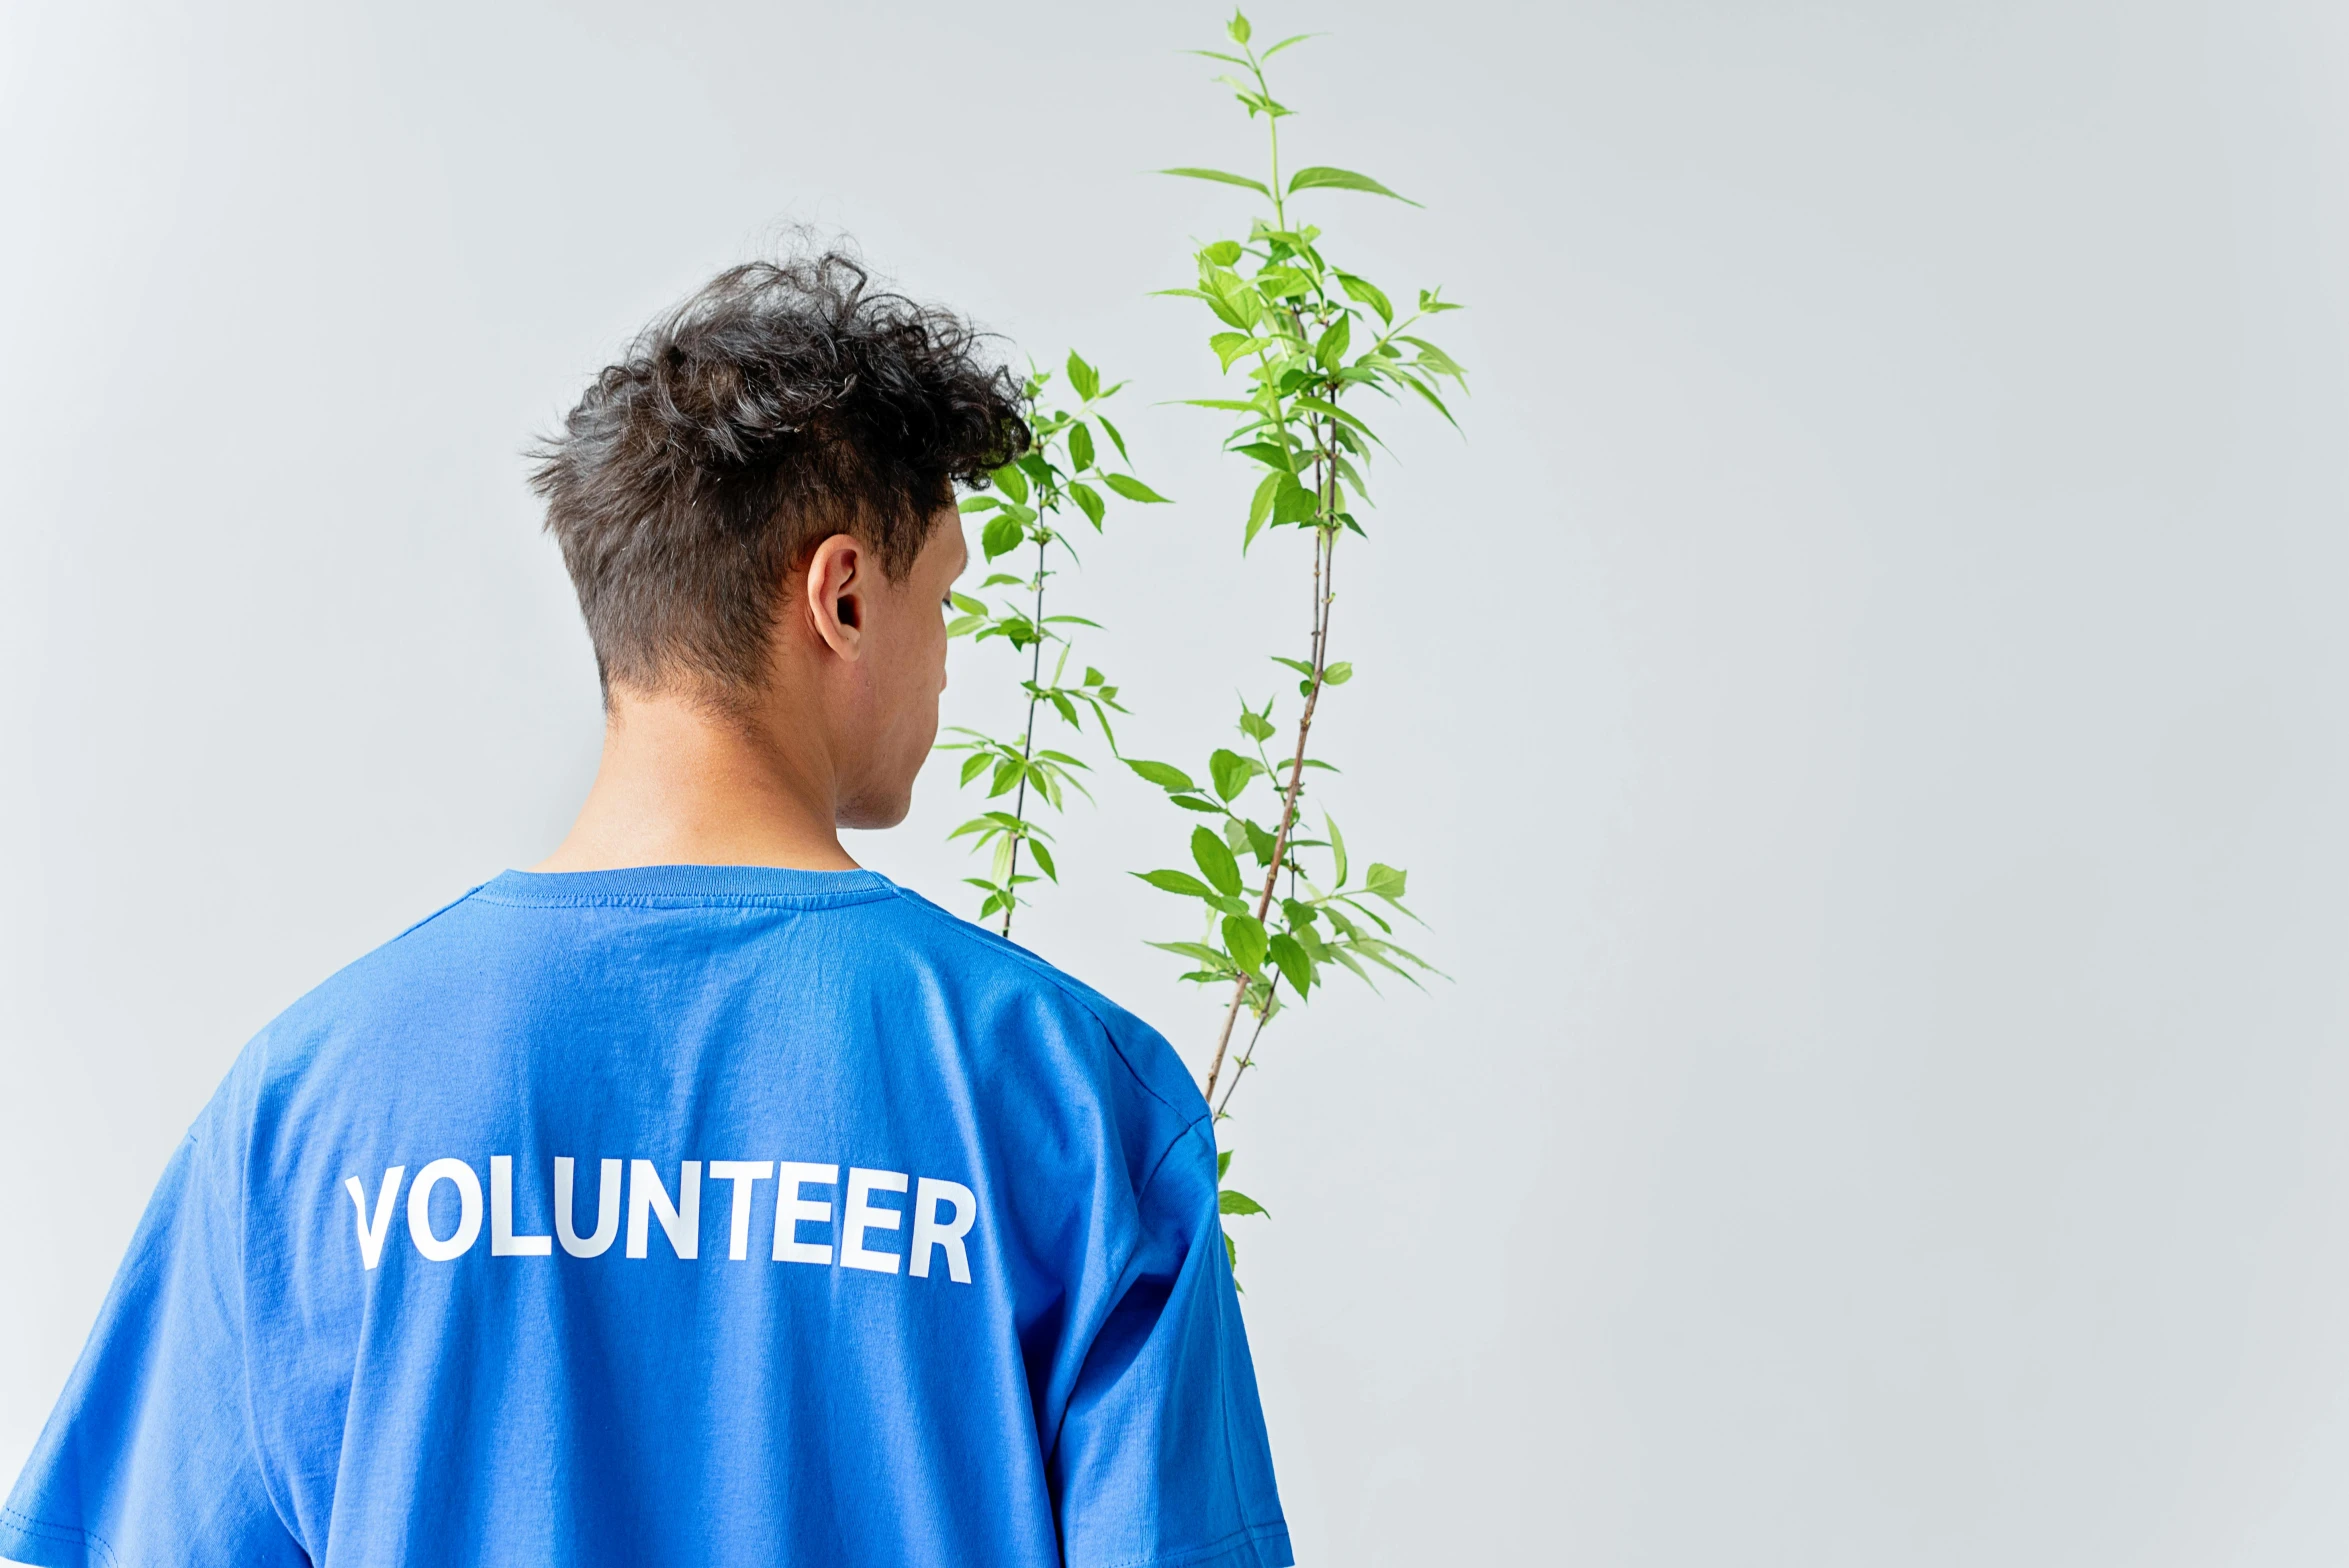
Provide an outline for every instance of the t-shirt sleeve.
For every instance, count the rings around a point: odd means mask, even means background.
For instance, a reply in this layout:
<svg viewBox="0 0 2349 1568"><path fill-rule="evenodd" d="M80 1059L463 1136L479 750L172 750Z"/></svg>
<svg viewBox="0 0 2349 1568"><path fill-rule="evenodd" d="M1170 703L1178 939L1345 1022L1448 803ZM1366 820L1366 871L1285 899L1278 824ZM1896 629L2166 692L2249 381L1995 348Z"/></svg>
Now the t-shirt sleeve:
<svg viewBox="0 0 2349 1568"><path fill-rule="evenodd" d="M45 1568L127 1568L140 1564L298 1565L306 1563L269 1497L251 1438L242 1324L241 1197L230 1140L218 1136L218 1101L172 1158L152 1198L69 1383L0 1516L0 1556Z"/></svg>
<svg viewBox="0 0 2349 1568"><path fill-rule="evenodd" d="M1137 1195L1139 1239L1119 1277L1119 1293L1087 1353L1051 1457L1064 1561L1073 1568L1284 1568L1293 1561L1275 1484L1253 1367L1220 1229L1212 1141L1204 1119L1181 1133Z"/></svg>

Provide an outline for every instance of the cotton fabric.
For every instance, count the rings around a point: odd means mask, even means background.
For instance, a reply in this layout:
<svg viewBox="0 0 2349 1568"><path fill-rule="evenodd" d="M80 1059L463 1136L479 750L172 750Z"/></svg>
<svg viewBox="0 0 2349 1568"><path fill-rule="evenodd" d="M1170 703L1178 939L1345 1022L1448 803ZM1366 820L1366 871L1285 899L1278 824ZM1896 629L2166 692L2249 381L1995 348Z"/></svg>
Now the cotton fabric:
<svg viewBox="0 0 2349 1568"><path fill-rule="evenodd" d="M70 1384L0 1518L0 1554L41 1565L778 1564L1279 1568L1291 1560L1243 1327L1220 1236L1211 1124L1196 1088L1161 1036L1050 966L872 874L660 866L574 875L507 872L336 976L252 1040L169 1163Z"/></svg>

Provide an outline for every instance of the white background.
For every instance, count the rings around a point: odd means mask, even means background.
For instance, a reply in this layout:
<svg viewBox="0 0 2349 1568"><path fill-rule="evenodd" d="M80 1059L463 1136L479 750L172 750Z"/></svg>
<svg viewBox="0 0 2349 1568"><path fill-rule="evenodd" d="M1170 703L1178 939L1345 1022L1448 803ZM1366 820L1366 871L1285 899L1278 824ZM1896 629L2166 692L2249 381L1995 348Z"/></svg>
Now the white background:
<svg viewBox="0 0 2349 1568"><path fill-rule="evenodd" d="M1229 1131L1239 1179L1275 1212L1242 1233L1247 1309L1299 1554L1307 1564L2336 1564L2349 1554L2349 722L2349 535L2344 529L2349 21L2327 5L1657 3L1287 7L1260 25L1331 33L1284 58L1295 159L1361 167L1430 205L1314 197L1340 251L1398 294L1434 281L1469 303L1449 341L1477 373L1462 440L1405 411L1370 542L1347 551L1328 795L1361 855L1406 864L1449 984L1379 1003L1346 988L1283 1024ZM549 849L588 779L599 737L590 660L518 457L643 319L792 220L848 231L906 288L960 305L1048 361L1073 342L1121 376L1141 470L1181 505L1118 513L1068 600L1111 625L1086 648L1128 688L1133 751L1196 760L1294 642L1305 601L1293 538L1237 555L1247 476L1212 455L1213 417L1152 403L1215 390L1196 306L1146 298L1242 210L1237 195L1141 171L1255 157L1255 133L1182 48L1216 41L1209 7L15 4L0 11L0 1474L31 1447L160 1165L243 1039L318 978L478 879ZM1185 934L1173 904L1123 873L1176 860L1188 822L1116 778L1064 834L1070 881L1026 935L1199 1052L1211 1012L1139 938ZM911 825L851 850L935 897L963 900L951 776L934 769ZM949 718L999 715L1007 654L959 652Z"/></svg>

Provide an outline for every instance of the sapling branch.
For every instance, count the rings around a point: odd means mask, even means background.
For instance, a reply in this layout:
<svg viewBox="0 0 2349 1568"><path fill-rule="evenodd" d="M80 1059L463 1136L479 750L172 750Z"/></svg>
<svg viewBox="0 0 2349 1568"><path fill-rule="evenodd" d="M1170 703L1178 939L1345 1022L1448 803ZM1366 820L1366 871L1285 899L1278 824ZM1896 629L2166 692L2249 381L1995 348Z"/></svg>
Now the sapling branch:
<svg viewBox="0 0 2349 1568"><path fill-rule="evenodd" d="M1117 742L1108 714L1123 711L1116 686L1092 666L1073 684L1065 679L1073 646L1066 626L1095 624L1070 613L1046 614L1053 547L1077 557L1058 521L1073 507L1099 531L1109 503L1103 491L1140 504L1165 500L1131 474L1106 470L1091 427L1097 423L1120 459L1127 459L1123 439L1096 406L1120 389L1102 386L1098 371L1073 352L1066 363L1073 409L1046 397L1050 373L1030 372L1025 389L1030 411L1031 449L993 474L993 492L964 500L963 512L986 518L979 545L988 563L1032 545L1035 569L1028 580L994 572L979 587L1020 590L1025 600L989 602L957 592L949 634L981 642L1001 637L1030 662L1020 687L1026 699L1023 727L1014 739L958 727L940 750L968 752L959 781L966 788L983 781L988 800L1010 796L1010 810L991 809L956 828L950 837L973 837L973 849L993 851L992 875L965 879L985 894L977 919L1000 917L999 933L1009 937L1019 907L1029 901L1020 889L1059 876L1046 830L1027 814L1033 800L1062 811L1068 787L1089 795L1078 775L1089 766L1072 753L1041 744L1038 709L1047 705L1081 735L1088 714L1114 756ZM1049 682L1042 671L1048 643L1060 650Z"/></svg>
<svg viewBox="0 0 2349 1568"><path fill-rule="evenodd" d="M1464 387L1464 370L1434 343L1412 333L1422 319L1457 307L1427 289L1401 321L1384 290L1330 260L1321 228L1288 217L1289 198L1313 190L1350 191L1409 201L1365 174L1316 164L1283 174L1280 122L1293 112L1273 98L1264 62L1299 39L1286 39L1258 54L1247 17L1235 13L1225 31L1239 53L1210 52L1238 70L1222 77L1251 118L1265 116L1268 181L1217 169L1176 168L1165 173L1253 190L1265 200L1243 237L1218 240L1197 249L1198 286L1164 291L1200 301L1216 319L1208 341L1226 378L1245 378L1246 396L1188 400L1235 417L1223 447L1258 468L1242 541L1244 553L1266 528L1298 527L1311 535L1310 611L1304 657L1273 656L1298 676L1299 707L1279 764L1267 745L1281 735L1270 699L1257 708L1244 696L1238 722L1252 756L1221 747L1210 754L1205 783L1169 763L1124 759L1186 812L1210 815L1222 832L1192 822L1191 870L1169 868L1137 873L1159 890L1194 901L1207 926L1202 940L1154 943L1191 961L1187 980L1229 988L1204 1080L1205 1096L1219 1123L1251 1069L1270 1021L1292 1003L1303 1004L1337 967L1369 982L1377 969L1411 980L1431 966L1395 942L1390 914L1415 919L1404 905L1405 871L1373 861L1357 873L1335 821L1323 812L1327 838L1311 838L1302 824L1307 769L1329 766L1310 753L1324 695L1353 677L1352 665L1332 658L1335 553L1341 533L1365 531L1347 503L1370 504L1366 474L1382 441L1363 416L1364 388L1391 402L1406 391L1452 419L1437 389L1446 378ZM1261 778L1276 796L1269 828L1251 819L1248 797ZM1224 1188L1225 1215L1262 1212L1252 1200ZM1234 1056L1242 1011L1254 1021ZM1253 859L1261 876L1243 874L1242 857ZM1306 862L1327 863L1326 885Z"/></svg>

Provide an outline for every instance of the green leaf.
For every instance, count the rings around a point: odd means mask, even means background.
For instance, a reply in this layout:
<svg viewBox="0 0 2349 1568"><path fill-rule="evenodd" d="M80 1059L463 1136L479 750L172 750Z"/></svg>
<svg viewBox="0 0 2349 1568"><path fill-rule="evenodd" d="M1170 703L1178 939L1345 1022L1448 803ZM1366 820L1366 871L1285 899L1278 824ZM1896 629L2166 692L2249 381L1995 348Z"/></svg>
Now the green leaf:
<svg viewBox="0 0 2349 1568"><path fill-rule="evenodd" d="M1298 269L1284 266L1270 266L1260 271L1255 280L1256 290L1267 299L1274 300L1303 296L1312 292L1312 279L1308 274Z"/></svg>
<svg viewBox="0 0 2349 1568"><path fill-rule="evenodd" d="M1302 523L1313 520L1317 513L1317 501L1313 492L1305 488L1292 473L1273 476L1279 482L1274 499L1272 521L1276 524Z"/></svg>
<svg viewBox="0 0 2349 1568"><path fill-rule="evenodd" d="M1226 1150L1218 1152L1217 1161L1217 1180L1220 1185L1226 1174L1233 1157L1233 1151Z"/></svg>
<svg viewBox="0 0 2349 1568"><path fill-rule="evenodd" d="M1352 678L1353 668L1350 661L1337 661L1326 666L1323 676L1324 684L1331 686L1341 686Z"/></svg>
<svg viewBox="0 0 2349 1568"><path fill-rule="evenodd" d="M1226 970L1231 967L1229 957L1220 950L1195 942L1154 942L1147 945Z"/></svg>
<svg viewBox="0 0 2349 1568"><path fill-rule="evenodd" d="M971 596L957 592L950 594L950 601L955 609L965 615L985 616L989 611L985 603Z"/></svg>
<svg viewBox="0 0 2349 1568"><path fill-rule="evenodd" d="M1341 313L1323 334L1314 349L1314 361L1325 370L1334 369L1341 363L1350 343L1350 319Z"/></svg>
<svg viewBox="0 0 2349 1568"><path fill-rule="evenodd" d="M1164 503L1168 500L1137 479L1127 475L1113 473L1105 476L1105 480L1111 489L1126 499L1143 503Z"/></svg>
<svg viewBox="0 0 2349 1568"><path fill-rule="evenodd" d="M1015 503L1024 503L1028 496L1028 485L1026 477L1015 464L1007 464L993 471L991 478L996 486Z"/></svg>
<svg viewBox="0 0 2349 1568"><path fill-rule="evenodd" d="M1297 397L1297 407L1324 416L1374 439L1369 427L1355 415L1325 400L1308 395Z"/></svg>
<svg viewBox="0 0 2349 1568"><path fill-rule="evenodd" d="M974 751L964 762L960 771L959 784L966 786L980 773L985 770L990 760L988 754L982 751Z"/></svg>
<svg viewBox="0 0 2349 1568"><path fill-rule="evenodd" d="M1195 792L1198 786L1182 770L1163 762L1135 759L1124 759L1131 770L1146 780L1170 791Z"/></svg>
<svg viewBox="0 0 2349 1568"><path fill-rule="evenodd" d="M1265 475L1252 500L1244 540L1244 551L1270 518L1285 477L1293 487L1296 483L1293 474L1277 471Z"/></svg>
<svg viewBox="0 0 2349 1568"><path fill-rule="evenodd" d="M1309 993L1313 977L1311 960L1301 945L1293 936L1284 933L1271 936L1269 943L1269 956L1283 977L1287 979L1300 998Z"/></svg>
<svg viewBox="0 0 2349 1568"><path fill-rule="evenodd" d="M1417 362L1438 374L1447 375L1464 380L1466 371L1441 348L1427 340L1413 336L1406 336L1400 340L1414 346L1418 352Z"/></svg>
<svg viewBox="0 0 2349 1568"><path fill-rule="evenodd" d="M1209 341L1209 346L1218 355L1221 369L1228 372L1235 360L1252 350L1260 340L1246 332L1224 332L1213 335Z"/></svg>
<svg viewBox="0 0 2349 1568"><path fill-rule="evenodd" d="M982 534L982 548L987 558L992 560L1016 549L1025 541L1025 531L1017 518L1006 512L999 512L986 526Z"/></svg>
<svg viewBox="0 0 2349 1568"><path fill-rule="evenodd" d="M1217 182L1252 189L1270 198L1273 193L1262 182L1249 177L1220 170L1196 167L1173 167L1156 171L1166 175Z"/></svg>
<svg viewBox="0 0 2349 1568"><path fill-rule="evenodd" d="M1220 240L1209 245L1199 252L1200 258L1209 264L1229 268L1235 265L1244 253L1241 244L1230 240Z"/></svg>
<svg viewBox="0 0 2349 1568"><path fill-rule="evenodd" d="M1030 849L1037 863L1052 880L1057 884L1057 872L1047 846L1037 839L1032 838L1028 840Z"/></svg>
<svg viewBox="0 0 2349 1568"><path fill-rule="evenodd" d="M995 508L1002 504L996 497L988 495L979 495L966 498L959 503L959 511L966 515Z"/></svg>
<svg viewBox="0 0 2349 1568"><path fill-rule="evenodd" d="M1355 275L1339 272L1335 274L1345 293L1357 303L1366 304L1379 314L1381 320L1391 326L1394 315L1393 308L1387 296L1373 284Z"/></svg>
<svg viewBox="0 0 2349 1568"><path fill-rule="evenodd" d="M1071 497L1093 526L1098 530L1102 528L1105 511L1105 502L1098 492L1084 482L1072 482L1067 489Z"/></svg>
<svg viewBox="0 0 2349 1568"><path fill-rule="evenodd" d="M1252 35L1252 29L1246 17L1236 9L1232 19L1227 25L1227 33L1233 41L1245 46Z"/></svg>
<svg viewBox="0 0 2349 1568"><path fill-rule="evenodd" d="M1211 896L1211 891L1204 883L1180 870L1163 869L1149 872L1132 874L1158 889L1181 896L1204 898Z"/></svg>
<svg viewBox="0 0 2349 1568"><path fill-rule="evenodd" d="M1224 1188L1219 1193L1218 1207L1219 1214L1247 1216L1268 1215L1268 1211L1253 1199L1234 1189Z"/></svg>
<svg viewBox="0 0 2349 1568"><path fill-rule="evenodd" d="M1237 862L1231 850L1218 835L1204 825L1194 829L1191 844L1194 860L1212 887L1225 894L1236 896L1241 892L1242 884Z"/></svg>
<svg viewBox="0 0 2349 1568"><path fill-rule="evenodd" d="M1099 376L1097 371L1072 350L1068 357L1066 368L1070 383L1082 399L1089 401L1096 397L1099 391Z"/></svg>
<svg viewBox="0 0 2349 1568"><path fill-rule="evenodd" d="M1333 887L1344 887L1348 876L1348 858L1343 836L1333 818L1325 813L1325 821L1334 860Z"/></svg>
<svg viewBox="0 0 2349 1568"><path fill-rule="evenodd" d="M1366 869L1363 888L1368 892L1392 902L1399 900L1406 891L1407 873L1403 870L1375 862Z"/></svg>
<svg viewBox="0 0 2349 1568"><path fill-rule="evenodd" d="M1249 848L1260 865L1269 867L1272 863L1277 841L1275 835L1252 821L1245 821L1242 826Z"/></svg>
<svg viewBox="0 0 2349 1568"><path fill-rule="evenodd" d="M1327 166L1311 166L1297 171L1290 181L1288 193L1293 195L1303 190L1321 188L1348 190L1385 196L1419 208L1422 204L1402 196L1374 179L1356 172Z"/></svg>
<svg viewBox="0 0 2349 1568"><path fill-rule="evenodd" d="M1266 60L1290 46L1318 35L1314 34L1299 34L1286 38L1268 48L1260 58Z"/></svg>
<svg viewBox="0 0 2349 1568"><path fill-rule="evenodd" d="M1229 750L1219 748L1210 756L1209 767L1217 795L1227 803L1235 798L1261 769L1257 762Z"/></svg>
<svg viewBox="0 0 2349 1568"><path fill-rule="evenodd" d="M1251 330L1262 309L1252 292L1245 293L1245 298L1228 288L1219 288L1212 291L1176 291L1181 292L1196 292L1198 297L1206 301L1219 319L1235 329Z"/></svg>
<svg viewBox="0 0 2349 1568"><path fill-rule="evenodd" d="M1096 455L1094 444L1088 427L1083 422L1075 422L1068 431L1069 454L1074 468L1079 471L1093 467Z"/></svg>
<svg viewBox="0 0 2349 1568"><path fill-rule="evenodd" d="M1268 940L1264 925L1251 915L1226 915L1221 927L1225 945L1234 961L1251 974L1260 974L1267 956Z"/></svg>
<svg viewBox="0 0 2349 1568"><path fill-rule="evenodd" d="M1096 414L1095 418L1118 451L1122 459L1130 464L1130 458L1127 454L1125 444L1119 431L1107 418Z"/></svg>
<svg viewBox="0 0 2349 1568"><path fill-rule="evenodd" d="M1277 731L1267 718L1243 707L1237 725L1248 738L1260 742L1271 739Z"/></svg>

